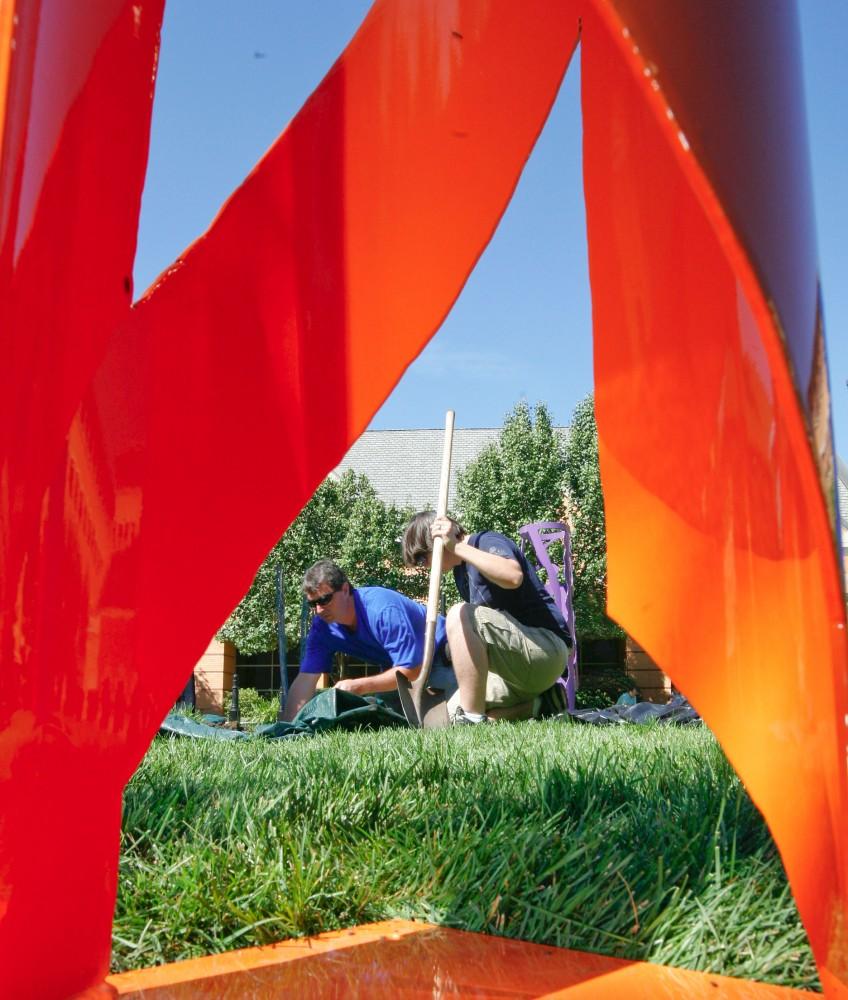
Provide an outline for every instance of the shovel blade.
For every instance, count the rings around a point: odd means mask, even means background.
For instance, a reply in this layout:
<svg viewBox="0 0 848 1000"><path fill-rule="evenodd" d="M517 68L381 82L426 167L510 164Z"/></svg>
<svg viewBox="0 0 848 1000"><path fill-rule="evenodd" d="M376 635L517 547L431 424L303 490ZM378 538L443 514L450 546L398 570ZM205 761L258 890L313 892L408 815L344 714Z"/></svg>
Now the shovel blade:
<svg viewBox="0 0 848 1000"><path fill-rule="evenodd" d="M449 726L449 719L446 699L442 691L425 688L422 692L422 697L418 707L419 717L423 721L423 728L443 728Z"/></svg>
<svg viewBox="0 0 848 1000"><path fill-rule="evenodd" d="M415 728L443 728L449 724L446 698L443 691L413 684L404 675L397 673L398 693L405 716L410 725Z"/></svg>
<svg viewBox="0 0 848 1000"><path fill-rule="evenodd" d="M412 728L422 728L422 721L418 713L418 709L413 698L412 690L413 686L406 676L398 672L396 675L397 689L402 708L407 721Z"/></svg>

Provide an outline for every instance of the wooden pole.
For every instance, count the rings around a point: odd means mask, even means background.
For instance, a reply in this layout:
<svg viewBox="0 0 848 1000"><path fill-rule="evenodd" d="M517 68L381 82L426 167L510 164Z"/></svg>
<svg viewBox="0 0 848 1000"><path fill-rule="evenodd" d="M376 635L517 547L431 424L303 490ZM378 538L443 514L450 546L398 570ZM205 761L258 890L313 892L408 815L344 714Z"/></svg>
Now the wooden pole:
<svg viewBox="0 0 848 1000"><path fill-rule="evenodd" d="M439 594L443 559L444 543L441 538L434 539L421 668L418 677L413 684L403 675L398 672L397 679L398 691L405 716L411 725L419 728L423 726L434 727L447 724L447 710L440 693L429 692L428 683L435 651L435 634L437 623ZM441 473L436 512L437 517L445 516L447 509L455 413L450 409L446 414Z"/></svg>

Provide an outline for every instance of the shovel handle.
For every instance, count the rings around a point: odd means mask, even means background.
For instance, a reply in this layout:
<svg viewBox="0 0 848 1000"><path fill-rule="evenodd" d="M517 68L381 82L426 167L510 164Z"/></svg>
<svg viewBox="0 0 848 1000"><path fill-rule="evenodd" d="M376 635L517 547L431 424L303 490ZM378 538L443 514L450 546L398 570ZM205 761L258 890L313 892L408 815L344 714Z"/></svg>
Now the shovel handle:
<svg viewBox="0 0 848 1000"><path fill-rule="evenodd" d="M430 576L424 642L421 671L413 686L417 690L425 687L431 670L435 647L435 635L438 613L438 603L443 560L444 540L437 537L434 541ZM444 439L439 491L436 512L437 517L445 516L447 509L455 415L454 410L448 410L446 414Z"/></svg>

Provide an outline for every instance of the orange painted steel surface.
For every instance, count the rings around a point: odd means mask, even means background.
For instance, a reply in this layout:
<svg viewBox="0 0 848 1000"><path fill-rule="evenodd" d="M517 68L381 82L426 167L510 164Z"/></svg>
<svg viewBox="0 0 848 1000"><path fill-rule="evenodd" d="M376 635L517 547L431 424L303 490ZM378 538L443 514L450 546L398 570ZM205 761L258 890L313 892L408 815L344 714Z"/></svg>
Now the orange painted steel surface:
<svg viewBox="0 0 848 1000"><path fill-rule="evenodd" d="M0 164L0 527L0 799L0 947L5 987L17 995L59 996L96 984L106 971L121 790L210 635L243 593L258 562L366 423L444 317L496 224L557 90L583 19L586 188L596 337L597 401L609 534L611 610L687 692L716 732L775 832L828 989L835 995L848 981L845 621L823 483L832 458L792 11L777 0L753 0L713 16L708 0L675 0L425 4L379 0L344 55L209 230L130 312L131 273L162 0L34 0L16 5L0 0L0 79L7 71ZM234 452L272 477L261 496L203 486L220 455ZM160 663L143 654L150 635L170 648ZM784 128L790 149L761 151ZM33 929L48 927L51 962Z"/></svg>
<svg viewBox="0 0 848 1000"><path fill-rule="evenodd" d="M611 6L639 52L641 90L658 85L663 104L674 112L672 132L684 135L690 157L706 175L733 232L733 239L745 253L782 330L803 405L807 408L816 389L814 350L818 286L818 272L809 159L797 12L793 0L751 0L726 6L718 17L714 0L687 0L684 4L653 0L612 0Z"/></svg>
<svg viewBox="0 0 848 1000"><path fill-rule="evenodd" d="M817 994L725 977L670 968L405 921L391 921L304 939L297 939L270 946L229 953L110 977L107 982L126 1000L186 1000L195 996L213 1000L260 999L284 996L385 998L444 997L514 998L563 997L572 1000L682 1000L808 1000Z"/></svg>
<svg viewBox="0 0 848 1000"><path fill-rule="evenodd" d="M775 207L809 195L801 180L766 149L758 161L758 179L772 199L774 217L765 224L758 204L741 195L731 217L717 189L744 183L744 170L722 179L722 166L747 148L735 129L739 118L757 124L759 93L781 93L780 72L794 72L793 23L780 4L740 5L740 21L759 9L755 32L771 65L759 65L760 91L747 90L745 71L731 88L709 94L735 106L711 114L730 123L723 133L687 104L686 87L669 82L661 46L639 36L606 4L583 20L585 169L595 336L596 396L608 537L610 611L665 668L714 730L775 835L826 986L848 990L848 797L846 793L846 647L845 616L830 519L810 441L817 429L816 338L821 336L815 267L807 224L797 233L794 210L784 215ZM710 19L698 3L700 34L734 35L733 14ZM789 140L803 145L803 117L784 107ZM703 166L696 153L708 137L711 155ZM783 228L779 248L771 247L778 219ZM781 284L785 264L794 282Z"/></svg>
<svg viewBox="0 0 848 1000"><path fill-rule="evenodd" d="M0 0L0 140L3 134L7 93L7 85L9 65L12 51L12 36L14 12L14 0Z"/></svg>

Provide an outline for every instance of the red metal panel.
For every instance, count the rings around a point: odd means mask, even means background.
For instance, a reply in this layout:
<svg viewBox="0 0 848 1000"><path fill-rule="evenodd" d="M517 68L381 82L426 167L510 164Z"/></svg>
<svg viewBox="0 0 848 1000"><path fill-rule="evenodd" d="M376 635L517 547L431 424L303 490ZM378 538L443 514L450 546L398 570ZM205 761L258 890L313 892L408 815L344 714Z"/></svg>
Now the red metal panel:
<svg viewBox="0 0 848 1000"><path fill-rule="evenodd" d="M127 551L125 592L135 587L139 634L168 635L169 663L147 665L134 695L140 733L150 734L210 635L243 593L260 559L364 427L448 310L502 213L553 99L577 39L577 17L563 4L552 15L545 0L528 5L463 3L450 8L378 3L349 48L275 146L224 208L210 231L153 287L122 332L84 412L101 420L105 437L112 437L118 489L144 496L137 569ZM236 480L198 496L209 470L234 454L243 468L266 468L266 489L250 495L247 518L244 493ZM140 735L127 762L127 776L147 744ZM204 581L204 588L185 590L185 574ZM135 382L117 399L109 386L131 382ZM180 628L172 627L175 606L180 606ZM124 423L119 441L112 427ZM155 454L155 464L136 458Z"/></svg>
<svg viewBox="0 0 848 1000"><path fill-rule="evenodd" d="M0 301L3 311L0 333L5 359L0 371L0 450L13 485L35 474L42 482L89 380L118 321L126 315L132 298L132 270L140 198L146 161L153 78L162 6L161 0L131 3L120 0L79 5L75 0L37 0L20 6L14 27L8 109L0 174Z"/></svg>
<svg viewBox="0 0 848 1000"><path fill-rule="evenodd" d="M108 317L117 329L87 391L84 384L102 339L82 336L93 294L62 299L64 343L81 344L66 392L35 388L48 409L38 455L22 485L33 529L20 544L22 567L5 599L4 636L8 672L3 759L12 763L4 791L6 809L4 890L10 901L1 933L14 951L5 981L48 994L92 982L105 970L115 879L120 792L203 646L243 591L262 556L360 431L443 318L496 225L553 100L577 38L577 17L567 4L550 13L545 2L483 5L470 1L449 7L385 2L376 5L357 37L294 122L222 211L211 231L194 245L129 316L123 299ZM78 293L83 279L57 238L63 227L89 245L77 229L113 206L86 205L76 177L47 171L35 209L66 203L46 190L52 177L69 202L64 216L46 216L42 262ZM39 372L43 304L34 301L33 276L11 255L16 330L27 331L20 370ZM92 71L81 93L94 100L119 79L149 98L149 84L112 66L102 78L94 70L110 47L84 15L65 32L92 54ZM236 483L207 492L208 473L236 453L242 466L268 469L267 489L247 495ZM49 966L40 968L30 929L49 898L58 947ZM99 244L114 251L103 270L104 326L118 253L103 233ZM80 398L60 461L54 459L67 401ZM78 102L61 119L65 90L49 105L64 141ZM152 635L170 652L152 662L145 648ZM26 417L34 404L23 391L12 404ZM70 818L68 834L57 844L55 816ZM111 123L112 105L106 103L99 128ZM24 463L15 441L8 442L12 460ZM14 503L3 509L15 533ZM36 83L42 42L37 41L34 60ZM51 796L37 778L50 774Z"/></svg>
<svg viewBox="0 0 848 1000"><path fill-rule="evenodd" d="M120 666L97 665L97 622L86 614L93 584L90 567L65 558L76 535L89 537L101 552L113 525L88 514L103 511L103 475L92 466L85 470L88 501L82 504L77 482L67 482L74 500L63 504L65 440L72 417L118 323L128 316L132 293L131 274L145 165L162 0L79 2L75 0L34 0L0 7L0 76L8 65L0 176L0 549L0 837L0 961L4 969L2 991L9 996L63 996L106 975L108 966L120 806L116 793L106 794L111 763L98 746L100 719L119 682ZM100 687L101 671L112 675L112 689Z"/></svg>
<svg viewBox="0 0 848 1000"><path fill-rule="evenodd" d="M583 20L585 168L595 335L596 393L609 551L609 610L667 670L714 730L774 832L826 983L848 982L848 872L846 868L846 667L845 616L829 518L792 373L793 343L805 358L821 332L816 309L816 275L806 220L796 235L796 212L774 209L767 225L743 196L731 217L680 123L682 104L690 120L701 124L704 101L718 97L697 59L653 65L645 53L663 51L626 28L608 3ZM769 3L745 36L768 52L775 67L793 67L795 41ZM747 144L730 130L721 137L698 130L710 168L741 158ZM774 259L797 256L790 287L781 289L789 318L781 324L761 279L781 273ZM796 194L777 156L773 175L764 156L759 162L759 181L782 205ZM763 72L756 95L732 116L750 120L753 133L773 75ZM789 117L790 139L804 149L803 129ZM725 16L710 30L734 34ZM781 329L793 329L792 345L784 341ZM742 166L726 183L745 177Z"/></svg>

